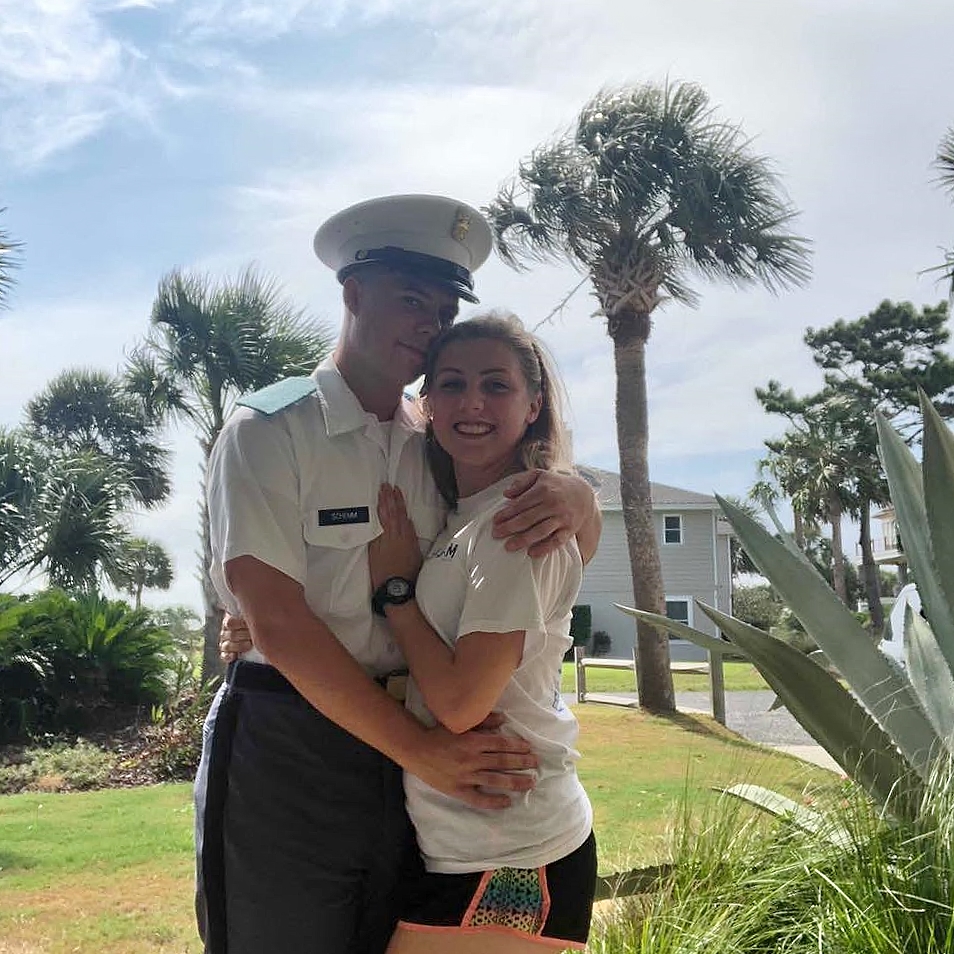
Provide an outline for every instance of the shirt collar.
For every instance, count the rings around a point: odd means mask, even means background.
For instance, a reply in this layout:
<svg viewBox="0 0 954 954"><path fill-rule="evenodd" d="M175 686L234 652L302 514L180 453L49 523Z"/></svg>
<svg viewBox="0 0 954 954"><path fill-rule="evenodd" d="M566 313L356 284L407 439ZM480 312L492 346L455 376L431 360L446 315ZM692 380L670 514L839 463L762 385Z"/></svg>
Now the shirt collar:
<svg viewBox="0 0 954 954"><path fill-rule="evenodd" d="M328 435L332 437L364 428L368 422L369 413L364 408L339 371L332 355L329 355L312 373L323 414ZM396 410L393 420L401 428L410 431L423 430L423 418L415 402L405 395Z"/></svg>

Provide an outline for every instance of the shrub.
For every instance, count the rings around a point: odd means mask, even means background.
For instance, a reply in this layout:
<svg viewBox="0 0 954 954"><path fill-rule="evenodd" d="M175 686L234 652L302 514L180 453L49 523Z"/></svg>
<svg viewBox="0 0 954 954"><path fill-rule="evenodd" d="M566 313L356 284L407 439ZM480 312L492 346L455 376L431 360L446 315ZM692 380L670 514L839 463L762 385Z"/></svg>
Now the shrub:
<svg viewBox="0 0 954 954"><path fill-rule="evenodd" d="M572 613L570 629L570 635L573 641L572 645L565 655L564 661L572 661L574 657L574 648L578 646L588 647L591 641L592 631L592 612L589 604L580 604L572 607Z"/></svg>
<svg viewBox="0 0 954 954"><path fill-rule="evenodd" d="M591 638L592 626L592 613L591 606L586 604L572 606L572 614L570 632L574 645L587 645Z"/></svg>
<svg viewBox="0 0 954 954"><path fill-rule="evenodd" d="M18 600L7 596L0 604L0 742L46 733L75 732L88 728L96 711L123 705L152 705L166 699L168 692L166 680L174 659L169 633L154 624L148 611L131 609L127 604L91 595L72 597L62 591L51 590Z"/></svg>
<svg viewBox="0 0 954 954"><path fill-rule="evenodd" d="M732 595L733 616L758 628L767 631L777 624L784 605L771 586L764 584L753 586L736 588Z"/></svg>
<svg viewBox="0 0 954 954"><path fill-rule="evenodd" d="M49 648L33 638L32 625L35 614L30 598L0 594L0 743L23 737L34 731L42 730L51 723L51 713L56 709L56 698L49 685L53 675L53 666Z"/></svg>
<svg viewBox="0 0 954 954"><path fill-rule="evenodd" d="M107 784L117 763L117 756L81 739L72 746L62 741L47 747L27 748L0 766L0 794L14 793L26 789L49 791L78 791L101 787Z"/></svg>
<svg viewBox="0 0 954 954"><path fill-rule="evenodd" d="M800 652L807 654L818 650L817 644L808 634L798 618L790 608L784 606L776 619L776 624L768 630L772 636L785 642Z"/></svg>
<svg viewBox="0 0 954 954"><path fill-rule="evenodd" d="M206 694L200 694L189 700L183 700L172 708L157 710L155 721L142 732L144 746L138 757L156 781L188 780L194 776L200 760L202 748L203 726L210 699Z"/></svg>
<svg viewBox="0 0 954 954"><path fill-rule="evenodd" d="M592 650L594 656L607 656L611 650L612 642L609 633L603 630L597 630L592 635Z"/></svg>
<svg viewBox="0 0 954 954"><path fill-rule="evenodd" d="M954 868L954 839L950 836L954 814L954 778L949 760L941 758L926 786L919 813L908 819L890 819L850 781L831 790L810 793L776 817L754 816L743 802L724 797L696 811L685 803L671 839L672 864L653 893L631 899L597 920L588 949L603 954L679 954L702 951L760 954L771 951L812 954L822 951L846 954L938 954L951 949L954 915L951 903L951 872Z"/></svg>
<svg viewBox="0 0 954 954"><path fill-rule="evenodd" d="M218 677L202 683L188 661L182 658L178 667L175 688L167 705L153 707L151 724L141 731L142 746L137 754L140 771L146 772L156 781L188 780L194 776L201 757L203 724L218 683Z"/></svg>

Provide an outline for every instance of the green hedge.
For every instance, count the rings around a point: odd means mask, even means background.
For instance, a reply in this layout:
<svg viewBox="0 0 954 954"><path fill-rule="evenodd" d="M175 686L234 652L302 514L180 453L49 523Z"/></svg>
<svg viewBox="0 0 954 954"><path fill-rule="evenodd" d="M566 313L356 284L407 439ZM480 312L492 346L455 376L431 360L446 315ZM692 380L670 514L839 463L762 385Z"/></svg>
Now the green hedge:
<svg viewBox="0 0 954 954"><path fill-rule="evenodd" d="M574 645L587 645L591 639L592 621L592 613L590 605L586 604L572 606L572 615L570 632Z"/></svg>
<svg viewBox="0 0 954 954"><path fill-rule="evenodd" d="M93 595L73 596L57 589L20 597L0 594L0 743L47 733L77 732L87 728L96 710L125 705L152 705L163 701L168 694L167 679L173 668L175 658L169 633L154 623L148 610L133 610L124 602Z"/></svg>

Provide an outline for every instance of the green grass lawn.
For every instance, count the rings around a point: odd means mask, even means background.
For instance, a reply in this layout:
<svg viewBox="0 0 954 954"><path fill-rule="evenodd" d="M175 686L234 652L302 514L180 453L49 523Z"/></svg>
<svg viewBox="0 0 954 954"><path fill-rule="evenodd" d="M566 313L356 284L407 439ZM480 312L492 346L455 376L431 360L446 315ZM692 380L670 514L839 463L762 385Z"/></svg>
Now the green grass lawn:
<svg viewBox="0 0 954 954"><path fill-rule="evenodd" d="M0 797L0 954L64 954L68 952L193 954L200 950L192 920L192 814L190 785L178 784L74 794L28 794ZM577 708L581 726L581 776L593 800L603 873L666 859L666 833L676 816L678 803L686 794L695 803L714 798L712 787L750 779L797 797L807 788L834 784L831 773L746 743L708 717L683 715L670 719L649 716L639 711L592 705Z"/></svg>
<svg viewBox="0 0 954 954"><path fill-rule="evenodd" d="M589 667L586 674L587 691L612 693L635 691L635 678L632 672L625 670L603 670ZM725 691L761 690L769 688L756 669L749 663L732 661L724 663ZM696 691L709 692L709 675L675 673L673 679L676 692ZM562 669L561 690L566 693L575 692L575 668L573 663L564 663Z"/></svg>

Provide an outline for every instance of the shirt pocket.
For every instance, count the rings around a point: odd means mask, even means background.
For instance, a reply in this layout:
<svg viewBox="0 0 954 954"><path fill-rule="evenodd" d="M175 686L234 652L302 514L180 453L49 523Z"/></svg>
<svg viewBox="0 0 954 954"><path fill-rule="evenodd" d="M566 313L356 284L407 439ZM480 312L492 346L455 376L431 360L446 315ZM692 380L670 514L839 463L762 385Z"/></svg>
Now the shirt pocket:
<svg viewBox="0 0 954 954"><path fill-rule="evenodd" d="M326 509L307 510L304 517L303 533L305 541L311 547L325 547L337 550L364 547L381 533L381 525L375 508L341 508L336 510ZM357 510L361 510L361 522L338 522L343 519L337 515L344 515Z"/></svg>
<svg viewBox="0 0 954 954"><path fill-rule="evenodd" d="M355 516L348 512L357 508L313 509L305 512L303 522L303 535L306 545L308 568L306 591L310 605L317 611L330 613L340 617L351 617L370 611L370 576L368 566L367 546L382 530L375 508L368 508L367 521L357 522L341 522Z"/></svg>

